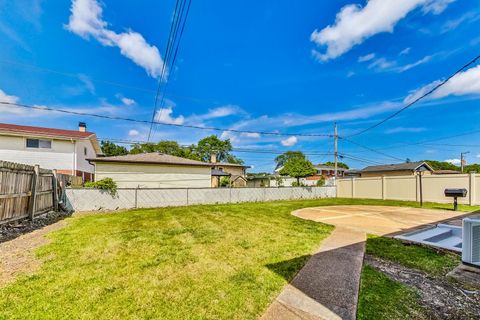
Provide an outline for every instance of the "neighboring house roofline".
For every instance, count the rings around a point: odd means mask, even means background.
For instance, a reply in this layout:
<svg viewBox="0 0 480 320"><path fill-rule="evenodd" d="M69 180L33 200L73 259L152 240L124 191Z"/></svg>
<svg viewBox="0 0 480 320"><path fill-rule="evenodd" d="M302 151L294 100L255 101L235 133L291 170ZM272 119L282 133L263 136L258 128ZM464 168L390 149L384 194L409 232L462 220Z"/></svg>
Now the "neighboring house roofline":
<svg viewBox="0 0 480 320"><path fill-rule="evenodd" d="M27 136L37 138L48 138L62 140L90 140L94 149L97 154L102 154L101 148L96 137L96 134L92 132L83 132L76 130L70 130L51 128L32 126L18 125L12 124L0 123L0 135L19 136Z"/></svg>
<svg viewBox="0 0 480 320"><path fill-rule="evenodd" d="M374 166L369 166L363 169L358 171L358 172L362 173L363 172L374 172L395 171L407 171L405 170L415 171L419 168L423 166L425 166L428 170L433 172L434 171L428 163L423 161L416 161L418 162L414 162L395 164L380 165Z"/></svg>
<svg viewBox="0 0 480 320"><path fill-rule="evenodd" d="M246 165L240 164L229 163L219 162L215 162L211 163L212 165L217 166L223 166L238 167L249 168L251 167Z"/></svg>
<svg viewBox="0 0 480 320"><path fill-rule="evenodd" d="M87 159L87 161L97 163L95 162L112 163L119 163L142 164L156 164L180 166L197 166L212 167L214 166L210 163L173 156L157 152L153 152L151 153L131 154L119 156L105 157L99 157L91 159Z"/></svg>

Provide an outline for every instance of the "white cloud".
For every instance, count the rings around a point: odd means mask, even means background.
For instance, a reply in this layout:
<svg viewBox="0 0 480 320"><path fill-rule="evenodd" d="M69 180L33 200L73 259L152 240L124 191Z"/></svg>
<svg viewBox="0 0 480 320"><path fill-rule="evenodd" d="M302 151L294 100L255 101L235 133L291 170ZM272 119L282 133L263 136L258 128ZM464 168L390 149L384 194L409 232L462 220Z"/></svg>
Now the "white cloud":
<svg viewBox="0 0 480 320"><path fill-rule="evenodd" d="M465 23L471 23L476 21L480 19L480 14L477 13L472 11L473 12L468 12L464 14L458 18L456 19L446 21L442 27L442 28L441 32L444 33L448 32L457 28L462 24Z"/></svg>
<svg viewBox="0 0 480 320"><path fill-rule="evenodd" d="M358 57L358 62L364 62L369 61L375 58L375 53L371 53L366 55Z"/></svg>
<svg viewBox="0 0 480 320"><path fill-rule="evenodd" d="M396 24L410 12L422 4L424 13L432 13L437 14L443 11L452 0L369 0L365 6L354 4L344 6L336 15L335 23L326 27L321 30L315 30L311 35L310 39L319 46L326 46L326 52L322 53L315 51L314 56L321 61L327 61L338 57L350 50L354 46L360 44L367 39L379 33L388 32L392 33Z"/></svg>
<svg viewBox="0 0 480 320"><path fill-rule="evenodd" d="M180 125L185 123L185 118L182 114L177 117L172 117L173 111L173 106L167 106L162 109L158 110L155 117L155 121L165 123L172 124L176 124Z"/></svg>
<svg viewBox="0 0 480 320"><path fill-rule="evenodd" d="M459 159L447 159L443 161L456 165L460 165L461 164L461 160Z"/></svg>
<svg viewBox="0 0 480 320"><path fill-rule="evenodd" d="M0 89L0 102L17 103L19 100L20 99L16 96L6 94L3 90Z"/></svg>
<svg viewBox="0 0 480 320"><path fill-rule="evenodd" d="M148 44L142 35L131 30L127 30L126 32L118 33L108 29L108 23L102 19L102 8L96 0L72 0L71 13L68 25L65 27L70 31L86 39L92 37L105 46L117 46L122 54L138 65L145 69L148 74L153 77L159 77L161 72L163 61L156 46Z"/></svg>
<svg viewBox="0 0 480 320"><path fill-rule="evenodd" d="M122 102L122 103L128 106L131 106L136 104L135 100L129 98L123 97L120 99Z"/></svg>
<svg viewBox="0 0 480 320"><path fill-rule="evenodd" d="M242 133L241 135L245 137L258 139L259 138L262 136L258 133L254 132L248 132L246 133Z"/></svg>
<svg viewBox="0 0 480 320"><path fill-rule="evenodd" d="M369 64L368 68L371 69L376 69L383 70L388 69L394 66L397 63L394 61L390 61L385 58L382 57L377 59L371 63Z"/></svg>
<svg viewBox="0 0 480 320"><path fill-rule="evenodd" d="M385 131L385 133L389 134L398 133L415 133L422 132L426 131L426 128L420 127L394 127L396 128L392 128Z"/></svg>
<svg viewBox="0 0 480 320"><path fill-rule="evenodd" d="M281 140L281 144L288 147L293 146L296 144L297 144L298 140L295 136L291 136L291 137L286 138L288 139Z"/></svg>
<svg viewBox="0 0 480 320"><path fill-rule="evenodd" d="M459 96L471 94L480 94L480 65L479 65L458 74L451 79L441 87L431 94L427 99L438 99L450 96ZM404 102L408 104L431 90L441 82L441 80L437 80L415 91L405 98Z"/></svg>
<svg viewBox="0 0 480 320"><path fill-rule="evenodd" d="M457 0L430 0L423 6L422 11L425 13L441 14L447 7L450 3L452 3Z"/></svg>
<svg viewBox="0 0 480 320"><path fill-rule="evenodd" d="M408 55L410 53L411 49L412 48L408 47L404 49L398 54L401 55Z"/></svg>
<svg viewBox="0 0 480 320"><path fill-rule="evenodd" d="M141 133L138 130L132 129L130 131L129 129L128 135L131 137L135 137L139 135Z"/></svg>
<svg viewBox="0 0 480 320"><path fill-rule="evenodd" d="M83 74L79 74L78 76L79 80L83 83L85 87L91 94L95 94L95 87L93 83L89 77L87 75Z"/></svg>
<svg viewBox="0 0 480 320"><path fill-rule="evenodd" d="M476 157L479 158L480 158L480 154L477 154Z"/></svg>
<svg viewBox="0 0 480 320"><path fill-rule="evenodd" d="M408 64L397 68L397 72L401 73L402 72L409 70L422 64L426 63L431 60L432 56L425 56L425 57L413 63Z"/></svg>

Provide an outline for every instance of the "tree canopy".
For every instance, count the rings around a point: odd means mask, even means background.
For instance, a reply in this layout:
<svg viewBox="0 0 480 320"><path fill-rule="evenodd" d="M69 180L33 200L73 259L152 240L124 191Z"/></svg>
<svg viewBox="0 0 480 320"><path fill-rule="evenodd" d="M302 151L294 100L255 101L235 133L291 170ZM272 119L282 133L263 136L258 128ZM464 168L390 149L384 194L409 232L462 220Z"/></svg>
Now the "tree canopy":
<svg viewBox="0 0 480 320"><path fill-rule="evenodd" d="M127 149L123 146L116 145L115 143L108 141L101 141L101 149L104 155L107 156L112 156L125 155L129 153Z"/></svg>
<svg viewBox="0 0 480 320"><path fill-rule="evenodd" d="M276 163L276 169L277 169L285 165L285 164L288 160L296 158L301 159L306 159L305 155L300 151L288 151L276 157L274 160Z"/></svg>
<svg viewBox="0 0 480 320"><path fill-rule="evenodd" d="M223 140L214 135L203 138L196 145L184 146L179 145L178 142L170 140L163 140L156 143L140 143L133 145L130 151L123 147L108 141L102 141L101 143L104 154L108 156L112 156L128 154L128 153L133 154L157 152L180 157L208 162L210 162L212 152L216 154L218 162L223 162L239 164L243 164L243 160L239 159L231 153L233 149L232 145L229 139Z"/></svg>
<svg viewBox="0 0 480 320"><path fill-rule="evenodd" d="M297 157L293 157L288 160L284 163L283 167L280 171L280 174L283 175L293 177L297 179L297 184L299 184L299 178L308 176L316 174L316 170L312 163L308 159Z"/></svg>
<svg viewBox="0 0 480 320"><path fill-rule="evenodd" d="M347 169L348 171L349 167L347 164L346 164L342 162L337 162L337 167ZM333 166L336 164L333 162L330 161L326 162L322 165L330 166L334 167Z"/></svg>
<svg viewBox="0 0 480 320"><path fill-rule="evenodd" d="M460 171L460 167L457 166L451 163L443 161L429 160L425 160L423 161L429 164L432 168L434 170L451 170Z"/></svg>

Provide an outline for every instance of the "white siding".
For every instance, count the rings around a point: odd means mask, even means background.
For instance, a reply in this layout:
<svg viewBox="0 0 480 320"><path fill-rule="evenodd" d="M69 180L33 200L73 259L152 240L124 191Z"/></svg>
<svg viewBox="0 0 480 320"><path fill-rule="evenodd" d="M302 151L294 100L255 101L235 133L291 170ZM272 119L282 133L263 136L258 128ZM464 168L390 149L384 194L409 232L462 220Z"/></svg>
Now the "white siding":
<svg viewBox="0 0 480 320"><path fill-rule="evenodd" d="M202 166L180 166L153 164L133 164L111 163L96 163L95 178L97 181L107 177L111 178L117 183L118 187L125 188L134 188L138 187L145 188L207 188L211 186L211 168Z"/></svg>
<svg viewBox="0 0 480 320"><path fill-rule="evenodd" d="M92 158L96 158L96 153L90 140L77 140L76 145L77 169L78 170L93 173L94 173L94 165L92 165L85 159ZM88 149L87 150L87 155L84 154L84 148Z"/></svg>
<svg viewBox="0 0 480 320"><path fill-rule="evenodd" d="M0 160L8 161L32 165L38 164L41 168L49 169L72 170L74 161L73 153L74 149L74 142L63 140L52 140L52 149L32 148L26 148L26 138L17 136L6 136L0 135ZM48 140L47 138L39 138Z"/></svg>

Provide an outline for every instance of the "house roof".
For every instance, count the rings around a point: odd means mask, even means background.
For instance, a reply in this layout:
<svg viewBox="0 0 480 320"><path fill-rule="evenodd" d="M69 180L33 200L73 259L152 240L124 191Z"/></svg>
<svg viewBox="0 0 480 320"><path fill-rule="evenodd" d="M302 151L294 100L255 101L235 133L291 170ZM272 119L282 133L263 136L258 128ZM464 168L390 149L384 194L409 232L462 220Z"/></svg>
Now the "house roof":
<svg viewBox="0 0 480 320"><path fill-rule="evenodd" d="M0 123L0 133L10 133L20 135L26 134L28 135L43 136L73 139L85 139L95 134L92 132L81 132L77 130L70 130L50 128L30 126L18 125L12 124Z"/></svg>
<svg viewBox="0 0 480 320"><path fill-rule="evenodd" d="M200 161L188 159L180 157L165 154L157 152L150 153L130 154L127 155L106 157L99 157L92 159L87 159L88 161L95 162L107 162L130 163L158 164L174 165L197 166L201 166L212 167L212 164Z"/></svg>
<svg viewBox="0 0 480 320"><path fill-rule="evenodd" d="M427 164L428 163L421 161L417 161L419 162L409 162L397 164L378 165L376 166L369 166L361 170L360 172L373 172L394 171L398 171L409 170L413 171L418 169L420 167L424 166L427 170L432 171L434 170Z"/></svg>
<svg viewBox="0 0 480 320"><path fill-rule="evenodd" d="M335 170L335 168L336 167L332 166L323 165L320 164L318 165L313 166L317 169L322 170ZM337 171L346 171L346 169L341 167L338 167L337 165Z"/></svg>
<svg viewBox="0 0 480 320"><path fill-rule="evenodd" d="M214 176L231 176L231 174L220 170L212 169L211 175Z"/></svg>
<svg viewBox="0 0 480 320"><path fill-rule="evenodd" d="M220 162L214 162L216 163L212 163L212 165L217 166L222 166L239 167L250 168L250 166L248 166L241 164L230 163Z"/></svg>

